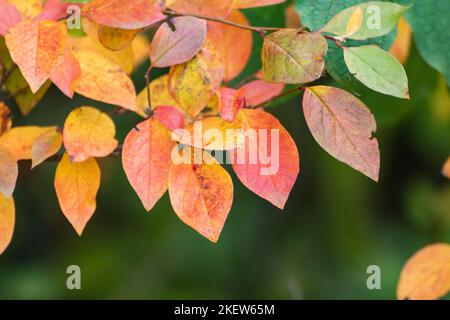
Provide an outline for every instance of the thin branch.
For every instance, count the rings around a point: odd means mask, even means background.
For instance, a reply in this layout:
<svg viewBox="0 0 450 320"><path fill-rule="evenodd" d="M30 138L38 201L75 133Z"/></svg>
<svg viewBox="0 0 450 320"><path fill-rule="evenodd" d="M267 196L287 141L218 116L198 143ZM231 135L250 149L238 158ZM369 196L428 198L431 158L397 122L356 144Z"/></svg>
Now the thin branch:
<svg viewBox="0 0 450 320"><path fill-rule="evenodd" d="M333 41L336 45L337 46L341 49L345 49L344 48L341 43L337 38L330 36L324 36L324 38L328 39Z"/></svg>
<svg viewBox="0 0 450 320"><path fill-rule="evenodd" d="M268 105L274 102L279 99L292 94L295 93L300 92L305 89L302 87L296 87L289 90L287 90L283 92L279 95L267 101L255 106L250 106L247 108L254 109L263 108Z"/></svg>
<svg viewBox="0 0 450 320"><path fill-rule="evenodd" d="M274 27L259 27L246 25L237 23L224 19L212 17L207 16L199 14L184 14L168 9L166 9L162 12L170 17L190 16L206 20L220 23L225 24L239 28L256 32L262 36L264 36L266 32L277 31L281 30L284 28Z"/></svg>
<svg viewBox="0 0 450 320"><path fill-rule="evenodd" d="M150 74L153 68L153 64L151 63L145 74L146 85L148 104L148 112L146 109L146 113L147 113L149 117L151 117L153 112L152 111L151 99L150 84Z"/></svg>
<svg viewBox="0 0 450 320"><path fill-rule="evenodd" d="M7 69L3 70L2 78L0 80L0 90L6 82L8 78L13 72L17 67L17 65L13 65L10 69L6 70Z"/></svg>

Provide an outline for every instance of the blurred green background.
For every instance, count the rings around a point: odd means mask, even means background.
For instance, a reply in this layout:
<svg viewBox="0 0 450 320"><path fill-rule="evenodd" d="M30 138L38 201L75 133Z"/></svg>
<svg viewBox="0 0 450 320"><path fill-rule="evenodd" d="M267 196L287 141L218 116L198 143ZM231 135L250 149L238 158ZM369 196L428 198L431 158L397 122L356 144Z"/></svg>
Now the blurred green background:
<svg viewBox="0 0 450 320"><path fill-rule="evenodd" d="M450 242L450 182L440 174L441 168L450 152L450 106L448 90L441 76L424 62L414 47L406 68L410 80L411 102L380 95L361 87L354 89L376 116L379 128L376 135L380 142L382 158L380 183L376 184L347 166L338 162L321 149L309 133L301 112L299 96L268 110L278 117L295 139L301 155L301 173L284 211L280 211L244 188L231 170L235 185L234 204L218 244L213 244L182 223L173 213L167 194L149 214L145 211L126 178L119 159L101 159L102 183L98 198L97 210L81 238L77 236L59 208L53 186L56 163L47 163L30 172L30 162L21 163L15 196L17 221L12 243L0 259L0 299L235 299L394 299L396 286L402 266L413 253L425 245L436 242ZM14 106L14 124L63 125L65 118L74 107L90 104L108 112L112 108L77 96L72 102L53 87L28 117L21 117ZM244 11L254 25L283 26L285 7L281 5ZM118 129L119 142L139 122L138 117L128 113L113 116ZM69 291L66 287L66 268L71 264L80 265L82 273L82 290ZM382 290L369 291L366 287L368 265L381 266ZM258 53L262 41L255 35L256 44L252 61L241 78L259 69L260 63ZM137 90L143 89L145 65L133 74Z"/></svg>

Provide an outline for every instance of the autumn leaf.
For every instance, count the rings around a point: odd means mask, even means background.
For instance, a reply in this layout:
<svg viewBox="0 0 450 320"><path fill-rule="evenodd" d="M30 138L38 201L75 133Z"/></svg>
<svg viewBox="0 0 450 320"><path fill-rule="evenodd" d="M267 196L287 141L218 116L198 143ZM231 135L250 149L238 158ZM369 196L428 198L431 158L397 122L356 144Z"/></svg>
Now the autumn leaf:
<svg viewBox="0 0 450 320"><path fill-rule="evenodd" d="M31 20L37 17L42 11L42 1L40 0L7 0L7 3L8 2L15 6L20 13L23 20Z"/></svg>
<svg viewBox="0 0 450 320"><path fill-rule="evenodd" d="M375 119L368 108L357 98L343 90L336 88L324 86L307 87L303 99L303 110L306 121L312 134L319 145L334 157L356 169L375 181L379 180L380 160L380 155L378 141L371 136L376 130L376 124Z"/></svg>
<svg viewBox="0 0 450 320"><path fill-rule="evenodd" d="M0 61L2 66L7 70L12 70L11 68L14 68L12 72L6 79L5 85L9 93L13 98L18 106L22 115L28 115L36 105L43 97L52 84L48 80L34 95L32 92L27 82L18 68L14 67L14 63L11 58L5 43L4 38L0 38Z"/></svg>
<svg viewBox="0 0 450 320"><path fill-rule="evenodd" d="M191 158L197 160L187 163L173 164L170 169L169 182L169 193L172 206L175 212L182 221L208 239L213 242L217 242L232 205L233 199L233 185L230 175L217 162L214 158L205 152L199 152L200 156L190 148L185 148L183 152L191 152Z"/></svg>
<svg viewBox="0 0 450 320"><path fill-rule="evenodd" d="M344 48L344 58L347 66L351 73L362 83L368 87L378 92L400 98L409 99L408 79L405 70L399 61L391 54L376 46L362 46L358 47Z"/></svg>
<svg viewBox="0 0 450 320"><path fill-rule="evenodd" d="M244 136L240 129L241 129L241 119L237 119L233 122L226 121L220 117L207 117L203 119L195 121L181 130L174 131L173 138L177 141L183 144L195 147L196 148L208 150L231 150L244 144ZM201 132L201 136L197 134Z"/></svg>
<svg viewBox="0 0 450 320"><path fill-rule="evenodd" d="M397 288L397 298L400 300L410 299L408 300L430 300L437 299L447 294L450 290L450 245L441 243L427 246L420 250L410 258L403 268Z"/></svg>
<svg viewBox="0 0 450 320"><path fill-rule="evenodd" d="M91 50L86 50L80 49L73 52L81 67L81 75L75 86L75 92L76 92L91 99L114 105L136 112L136 94L133 82L122 68L98 52Z"/></svg>
<svg viewBox="0 0 450 320"><path fill-rule="evenodd" d="M0 255L3 254L6 249L10 243L12 239L14 229L15 221L15 210L14 201L12 197L8 199L0 192Z"/></svg>
<svg viewBox="0 0 450 320"><path fill-rule="evenodd" d="M395 56L397 60L399 60L404 66L409 58L410 53L412 38L412 31L407 21L402 17L399 20L397 30L397 36L390 50L391 54Z"/></svg>
<svg viewBox="0 0 450 320"><path fill-rule="evenodd" d="M100 24L111 27L125 29L135 29L144 28L165 18L161 11L161 5L159 0L129 0L125 1L121 0L93 0L83 7L82 11L82 15Z"/></svg>
<svg viewBox="0 0 450 320"><path fill-rule="evenodd" d="M36 138L32 146L31 155L32 164L32 168L34 168L43 162L57 153L60 149L62 145L62 134L58 131L49 131L42 134Z"/></svg>
<svg viewBox="0 0 450 320"><path fill-rule="evenodd" d="M295 9L295 7L294 3L292 3L286 7L285 12L285 24L286 28L295 29L299 29L302 27L301 22L300 16Z"/></svg>
<svg viewBox="0 0 450 320"><path fill-rule="evenodd" d="M363 11L360 6L357 6L354 10L349 19L347 23L345 34L341 37L346 38L351 36L361 29L363 21L363 15L364 15Z"/></svg>
<svg viewBox="0 0 450 320"><path fill-rule="evenodd" d="M195 58L183 64L174 66L170 69L168 88L172 96L184 112L194 118L207 104L211 99L216 91L220 86L223 79L223 73L224 71L221 57L217 54L217 50L211 42L206 41L205 46Z"/></svg>
<svg viewBox="0 0 450 320"><path fill-rule="evenodd" d="M16 183L18 174L18 166L16 160L12 154L10 153L8 149L1 145L0 146L0 196L5 197L9 199L12 195L15 188Z"/></svg>
<svg viewBox="0 0 450 320"><path fill-rule="evenodd" d="M243 146L229 153L233 168L239 179L246 187L261 197L265 199L281 209L283 209L299 173L300 164L298 151L294 141L287 131L274 116L260 109L242 109L237 117L241 119L243 129L245 134L245 142Z"/></svg>
<svg viewBox="0 0 450 320"><path fill-rule="evenodd" d="M282 93L285 86L285 84L281 83L272 83L262 80L255 80L246 84L241 87L245 92L245 97L247 106L257 106L263 103L267 102L276 97Z"/></svg>
<svg viewBox="0 0 450 320"><path fill-rule="evenodd" d="M251 31L242 29L221 23L209 21L208 24L208 37L214 44L222 56L224 68L224 81L227 82L238 76L245 68L251 56L253 41ZM244 14L237 10L233 10L226 18L227 21L244 25L250 25Z"/></svg>
<svg viewBox="0 0 450 320"><path fill-rule="evenodd" d="M77 232L80 237L87 223L91 218L96 208L96 196L100 186L100 182L101 174L99 166L94 158L90 158L84 162L72 163L68 154L66 152L62 159L58 164L55 176L54 185L58 200L63 213Z"/></svg>
<svg viewBox="0 0 450 320"><path fill-rule="evenodd" d="M141 123L127 135L123 145L122 156L122 165L130 183L138 195L144 206L147 211L151 210L159 199L163 196L168 187L169 170L171 165L171 153L175 143L171 140L171 136L168 130L157 120L151 118Z"/></svg>
<svg viewBox="0 0 450 320"><path fill-rule="evenodd" d="M218 99L218 109L222 118L227 121L231 122L235 121L236 116L241 108L245 107L245 89L241 89L237 90L225 87L220 89L217 93Z"/></svg>
<svg viewBox="0 0 450 320"><path fill-rule="evenodd" d="M183 110L174 99L170 93L168 87L169 76L167 74L153 80L150 84L151 102L152 108L160 106L169 106L176 107L181 110ZM144 88L138 95L136 100L136 104L138 112L141 116L146 116L149 106L148 101L147 88Z"/></svg>
<svg viewBox="0 0 450 320"><path fill-rule="evenodd" d="M142 31L142 29L122 29L99 25L98 30L98 38L101 44L108 49L115 51L124 49L130 46L132 42L138 33Z"/></svg>
<svg viewBox="0 0 450 320"><path fill-rule="evenodd" d="M76 81L80 78L81 74L81 70L80 65L78 61L70 50L66 48L65 52L64 57L54 71L50 75L50 79L64 94L70 98L73 98Z"/></svg>
<svg viewBox="0 0 450 320"><path fill-rule="evenodd" d="M324 57L327 51L327 44L321 33L315 33L301 32L295 29L285 29L273 33L265 37L262 51L262 59L264 80L271 82L280 82L288 84L301 84L311 82L321 77L324 67Z"/></svg>
<svg viewBox="0 0 450 320"><path fill-rule="evenodd" d="M205 20L192 17L177 17L171 20L172 25L170 27L168 23L163 23L159 28L153 38L150 48L150 57L152 65L155 67L163 68L186 62L195 56L200 50L206 38L207 29L207 25ZM175 27L174 31L171 29Z"/></svg>
<svg viewBox="0 0 450 320"><path fill-rule="evenodd" d="M63 0L46 0L43 5L42 12L33 20L52 20L56 21L64 18L68 15L67 10L69 6L73 5L73 4Z"/></svg>
<svg viewBox="0 0 450 320"><path fill-rule="evenodd" d="M64 24L52 21L23 21L9 30L5 37L6 44L9 50L12 59L18 66L24 77L27 81L33 93L36 93L39 89L49 78L51 74L59 64L63 58L67 41L67 31Z"/></svg>
<svg viewBox="0 0 450 320"><path fill-rule="evenodd" d="M445 163L442 170L443 175L450 179L450 156Z"/></svg>
<svg viewBox="0 0 450 320"><path fill-rule="evenodd" d="M5 132L9 130L12 126L11 114L10 110L7 105L2 102L0 102L0 136Z"/></svg>
<svg viewBox="0 0 450 320"><path fill-rule="evenodd" d="M0 145L8 149L12 156L17 160L28 160L32 158L32 147L37 138L42 135L49 132L57 132L59 129L53 126L49 127L27 126L21 127L15 127L9 130L0 136Z"/></svg>
<svg viewBox="0 0 450 320"><path fill-rule="evenodd" d="M153 109L153 117L170 130L173 131L177 129L184 128L185 124L185 120L184 116L177 108L169 106L159 106Z"/></svg>
<svg viewBox="0 0 450 320"><path fill-rule="evenodd" d="M10 28L21 22L22 19L20 13L16 8L15 6L8 2L4 0L0 0L0 34L1 36L5 36L5 35Z"/></svg>
<svg viewBox="0 0 450 320"><path fill-rule="evenodd" d="M222 18L226 16L231 9L233 0L222 0L218 1L204 0L165 0L165 6L179 13L187 14L191 14L204 15L217 18Z"/></svg>
<svg viewBox="0 0 450 320"><path fill-rule="evenodd" d="M233 0L233 8L239 8L241 9L258 7L279 4L287 1L285 0Z"/></svg>
<svg viewBox="0 0 450 320"><path fill-rule="evenodd" d="M116 131L114 123L108 115L92 107L83 106L72 111L67 118L64 125L63 136L64 145L72 162L82 162L91 157L105 157L109 155L116 149L118 142L115 138Z"/></svg>

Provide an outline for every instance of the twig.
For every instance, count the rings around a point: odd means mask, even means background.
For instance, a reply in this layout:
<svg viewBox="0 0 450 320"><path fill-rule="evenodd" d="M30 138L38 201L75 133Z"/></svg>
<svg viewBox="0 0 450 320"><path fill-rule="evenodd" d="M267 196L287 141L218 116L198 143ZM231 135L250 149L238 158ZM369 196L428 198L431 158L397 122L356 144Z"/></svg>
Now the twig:
<svg viewBox="0 0 450 320"><path fill-rule="evenodd" d="M267 33L265 32L278 31L284 28L274 27L258 27L241 24L237 23L224 19L212 17L207 16L199 14L184 14L168 9L166 9L162 12L170 17L190 16L206 20L220 23L225 24L236 27L242 29L244 29L256 32L262 36L263 36Z"/></svg>
<svg viewBox="0 0 450 320"><path fill-rule="evenodd" d="M151 101L150 82L150 74L153 68L153 64L151 63L145 74L146 85L148 104L148 110L146 110L146 112L150 118L153 115Z"/></svg>
<svg viewBox="0 0 450 320"><path fill-rule="evenodd" d="M339 48L344 49L344 48L339 40L334 37L330 36L324 36L324 38L331 40L336 44Z"/></svg>
<svg viewBox="0 0 450 320"><path fill-rule="evenodd" d="M255 106L250 106L247 108L251 109L255 109L262 108L281 98L297 92L300 92L305 88L301 87L297 87L283 92L279 95L267 101Z"/></svg>
<svg viewBox="0 0 450 320"><path fill-rule="evenodd" d="M0 88L4 87L3 86L6 82L8 78L13 72L17 67L17 65L14 65L8 70L5 69L3 72L2 77L0 80Z"/></svg>

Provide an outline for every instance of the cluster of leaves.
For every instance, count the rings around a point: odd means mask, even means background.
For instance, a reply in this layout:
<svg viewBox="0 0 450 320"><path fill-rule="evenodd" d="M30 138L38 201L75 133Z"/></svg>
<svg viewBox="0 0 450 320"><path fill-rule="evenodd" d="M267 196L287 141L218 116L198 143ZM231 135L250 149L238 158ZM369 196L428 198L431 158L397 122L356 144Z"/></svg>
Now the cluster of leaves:
<svg viewBox="0 0 450 320"><path fill-rule="evenodd" d="M310 131L320 146L333 156L374 180L379 180L380 154L377 140L373 137L376 127L375 119L366 105L352 94L339 88L315 84L307 85L323 77L326 69L338 81L351 78L378 92L400 98L409 99L408 80L402 64L388 50L393 41L392 33L408 7L390 2L344 1L330 17L324 1L296 1L296 9L301 15L304 27L284 28L252 27L240 9L277 4L285 0L165 0L107 0L71 1L47 0L42 6L41 1L0 0L0 57L3 74L0 86L8 90L7 100L13 98L24 115L28 114L53 83L70 99L76 94L115 106L121 110L134 112L146 119L130 131L122 146L115 138L115 126L110 116L92 107L82 106L69 113L62 130L57 127L13 127L6 104L0 105L0 253L11 241L14 223L14 203L12 197L18 173L17 161L31 159L33 168L53 157L59 159L54 184L62 211L80 236L94 212L101 174L96 158L121 154L124 171L146 210L150 211L168 189L173 209L181 220L213 242L217 241L232 205L233 185L229 173L206 152L225 148L229 153L249 145L260 145L258 136L226 141L225 147L205 138L196 145L180 134L174 142L170 134L180 127L191 133L199 122L203 129L253 129L278 130L280 134L280 170L272 176L261 175L260 170L264 163L233 164L234 171L241 182L253 192L280 208L284 207L299 173L299 154L293 139L276 118L264 110L264 106L275 98L294 93L303 93L303 113ZM263 37L261 71L234 87L228 84L246 68L253 48L252 31ZM151 65L146 75L147 87L137 94L129 74L149 53ZM67 7L75 2L80 2L83 31L81 35L66 28ZM177 144L191 146L191 157L203 156L192 164L172 164L171 153ZM370 27L372 17L369 7L379 7L380 27ZM170 67L169 73L150 82L151 69ZM156 29L148 46L143 34L151 28ZM65 150L62 156L57 155L63 145Z"/></svg>

